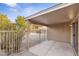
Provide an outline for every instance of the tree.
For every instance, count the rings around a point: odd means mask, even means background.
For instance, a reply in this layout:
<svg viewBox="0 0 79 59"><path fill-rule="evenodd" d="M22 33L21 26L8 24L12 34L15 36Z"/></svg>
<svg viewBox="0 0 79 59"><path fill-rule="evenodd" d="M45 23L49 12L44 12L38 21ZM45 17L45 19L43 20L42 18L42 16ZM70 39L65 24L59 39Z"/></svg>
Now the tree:
<svg viewBox="0 0 79 59"><path fill-rule="evenodd" d="M26 28L27 27L25 19L26 18L22 16L18 16L16 20L16 22L19 28Z"/></svg>
<svg viewBox="0 0 79 59"><path fill-rule="evenodd" d="M9 26L10 21L6 15L0 14L0 29L4 29L8 24Z"/></svg>

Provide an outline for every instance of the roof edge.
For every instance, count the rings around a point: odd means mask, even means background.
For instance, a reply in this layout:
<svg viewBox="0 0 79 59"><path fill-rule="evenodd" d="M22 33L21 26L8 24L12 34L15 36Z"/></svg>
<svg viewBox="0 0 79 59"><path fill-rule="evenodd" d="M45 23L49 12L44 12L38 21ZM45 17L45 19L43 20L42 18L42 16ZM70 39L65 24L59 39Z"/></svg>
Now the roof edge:
<svg viewBox="0 0 79 59"><path fill-rule="evenodd" d="M31 19L38 16L51 12L65 7L75 4L76 3L60 3L58 4L53 7L51 7L47 9L41 11L31 15L31 16L26 17L27 21L29 19Z"/></svg>

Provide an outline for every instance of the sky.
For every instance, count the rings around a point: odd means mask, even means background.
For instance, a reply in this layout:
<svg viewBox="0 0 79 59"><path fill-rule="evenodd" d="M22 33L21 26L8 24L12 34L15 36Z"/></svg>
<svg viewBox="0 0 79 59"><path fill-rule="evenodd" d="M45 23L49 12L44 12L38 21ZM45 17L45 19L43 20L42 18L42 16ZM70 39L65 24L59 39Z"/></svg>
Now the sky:
<svg viewBox="0 0 79 59"><path fill-rule="evenodd" d="M9 19L13 22L15 22L15 21L17 17L18 16L22 16L27 17L42 10L46 9L52 6L55 6L57 4L53 3L0 3L0 13L3 14L7 15Z"/></svg>

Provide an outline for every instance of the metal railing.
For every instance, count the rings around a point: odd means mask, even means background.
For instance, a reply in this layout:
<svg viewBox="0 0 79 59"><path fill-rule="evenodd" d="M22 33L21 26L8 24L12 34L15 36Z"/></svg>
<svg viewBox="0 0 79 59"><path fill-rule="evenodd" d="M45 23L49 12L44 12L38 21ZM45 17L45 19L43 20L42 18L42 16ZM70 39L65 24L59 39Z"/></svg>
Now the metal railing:
<svg viewBox="0 0 79 59"><path fill-rule="evenodd" d="M47 40L47 30L43 30L32 32L29 31L29 30L25 32L24 30L20 31L0 31L0 56L8 56L13 55L11 56L15 55L14 56L18 53L20 54L20 52L25 51L26 52L29 51L29 47L30 48L46 40ZM26 50L27 50L28 51L26 51Z"/></svg>
<svg viewBox="0 0 79 59"><path fill-rule="evenodd" d="M38 32L29 32L28 36L30 37L28 37L29 47L28 45L29 48L38 44L43 42L43 41L47 40L47 30L41 30Z"/></svg>
<svg viewBox="0 0 79 59"><path fill-rule="evenodd" d="M20 46L22 39L22 34L21 34L16 31L0 31L0 55L8 55L13 54L19 52L20 52Z"/></svg>

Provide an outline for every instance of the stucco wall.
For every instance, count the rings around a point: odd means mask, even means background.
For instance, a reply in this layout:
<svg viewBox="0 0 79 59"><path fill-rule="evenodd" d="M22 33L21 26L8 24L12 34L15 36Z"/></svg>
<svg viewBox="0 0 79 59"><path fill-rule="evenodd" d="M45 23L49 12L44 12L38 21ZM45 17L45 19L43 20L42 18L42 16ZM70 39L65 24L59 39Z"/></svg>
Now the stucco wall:
<svg viewBox="0 0 79 59"><path fill-rule="evenodd" d="M68 42L69 44L70 40L70 36L71 38L70 31L70 26L69 25L71 24L67 23L61 23L63 24L59 24L48 26L48 31L47 36L48 40L55 40L57 41Z"/></svg>
<svg viewBox="0 0 79 59"><path fill-rule="evenodd" d="M78 56L79 54L79 14L78 16Z"/></svg>

